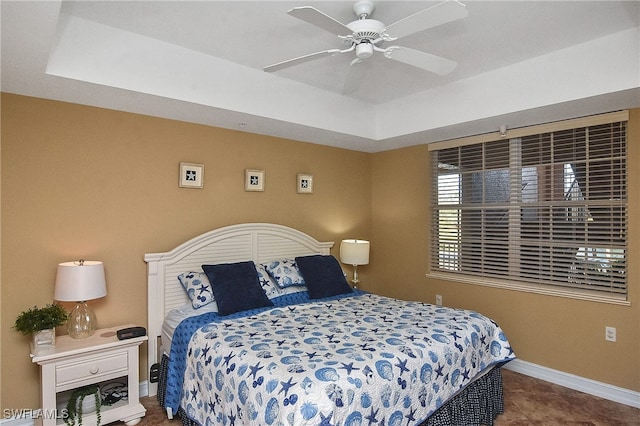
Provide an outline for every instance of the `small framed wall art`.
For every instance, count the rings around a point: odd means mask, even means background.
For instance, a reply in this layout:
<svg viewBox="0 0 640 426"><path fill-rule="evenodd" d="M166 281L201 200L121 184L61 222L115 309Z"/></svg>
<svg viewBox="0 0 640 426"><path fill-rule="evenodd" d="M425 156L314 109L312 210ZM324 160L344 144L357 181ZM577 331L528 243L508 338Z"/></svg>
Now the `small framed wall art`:
<svg viewBox="0 0 640 426"><path fill-rule="evenodd" d="M297 174L297 193L313 193L313 176L308 174Z"/></svg>
<svg viewBox="0 0 640 426"><path fill-rule="evenodd" d="M180 165L180 170L179 187L188 188L193 188L202 189L204 184L204 165L191 163L181 162Z"/></svg>
<svg viewBox="0 0 640 426"><path fill-rule="evenodd" d="M245 172L245 191L264 191L265 175L264 170L260 170L246 169Z"/></svg>

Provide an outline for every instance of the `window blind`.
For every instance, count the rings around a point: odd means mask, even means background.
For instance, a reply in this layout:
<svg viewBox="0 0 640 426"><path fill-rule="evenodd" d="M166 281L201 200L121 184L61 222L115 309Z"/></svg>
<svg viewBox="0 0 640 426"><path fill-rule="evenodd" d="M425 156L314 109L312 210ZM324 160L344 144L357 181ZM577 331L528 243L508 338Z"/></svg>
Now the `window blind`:
<svg viewBox="0 0 640 426"><path fill-rule="evenodd" d="M451 275L545 287L546 291L578 292L625 299L627 294L626 263L627 214L626 203L626 121L604 122L600 117L595 124L569 129L564 122L554 130L502 139L497 138L477 143L448 144L442 148L431 150L433 171L430 270Z"/></svg>

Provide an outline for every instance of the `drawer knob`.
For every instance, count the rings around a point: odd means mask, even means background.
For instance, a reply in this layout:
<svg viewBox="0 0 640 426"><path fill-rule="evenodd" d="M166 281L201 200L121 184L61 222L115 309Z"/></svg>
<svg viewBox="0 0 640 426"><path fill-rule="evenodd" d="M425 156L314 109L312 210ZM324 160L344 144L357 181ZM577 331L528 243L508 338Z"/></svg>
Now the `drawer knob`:
<svg viewBox="0 0 640 426"><path fill-rule="evenodd" d="M91 374L97 374L99 371L99 367L97 366L92 366L89 371L90 371Z"/></svg>

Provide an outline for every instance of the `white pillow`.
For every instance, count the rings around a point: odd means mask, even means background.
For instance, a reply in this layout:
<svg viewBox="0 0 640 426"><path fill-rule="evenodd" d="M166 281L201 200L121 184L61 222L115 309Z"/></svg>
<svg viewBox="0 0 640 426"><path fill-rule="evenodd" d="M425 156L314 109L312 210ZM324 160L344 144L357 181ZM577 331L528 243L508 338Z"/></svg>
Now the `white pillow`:
<svg viewBox="0 0 640 426"><path fill-rule="evenodd" d="M281 296L300 292L307 291L306 285L291 286L284 288L280 288L266 270L263 264L256 264L256 267L261 285L270 300L271 299Z"/></svg>
<svg viewBox="0 0 640 426"><path fill-rule="evenodd" d="M270 276L265 269L264 265L260 264L255 264L258 275L259 281L262 288L269 299L271 299L280 295L280 292L278 287Z"/></svg>
<svg viewBox="0 0 640 426"><path fill-rule="evenodd" d="M206 275L204 272L186 272L178 275L178 279L185 290L192 303L193 308L196 309L211 303L215 301L212 288Z"/></svg>
<svg viewBox="0 0 640 426"><path fill-rule="evenodd" d="M286 288L292 286L304 286L305 282L294 259L283 259L279 260L275 260L264 264L263 265L268 273L276 282L280 288Z"/></svg>

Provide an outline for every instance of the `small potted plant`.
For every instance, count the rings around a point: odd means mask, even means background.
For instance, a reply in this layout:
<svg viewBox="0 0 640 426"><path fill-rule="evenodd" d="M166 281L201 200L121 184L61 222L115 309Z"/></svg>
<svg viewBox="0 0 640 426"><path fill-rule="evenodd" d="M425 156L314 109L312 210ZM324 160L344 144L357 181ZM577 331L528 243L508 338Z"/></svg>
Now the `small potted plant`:
<svg viewBox="0 0 640 426"><path fill-rule="evenodd" d="M83 419L83 414L88 414L96 411L96 426L100 426L101 417L100 412L101 406L102 404L100 390L98 385L92 384L74 390L71 395L69 400L66 406L66 410L63 416L63 419L66 424L70 426L77 425L82 425Z"/></svg>
<svg viewBox="0 0 640 426"><path fill-rule="evenodd" d="M65 324L69 316L68 312L60 305L56 303L51 303L42 308L34 307L22 312L17 318L13 328L25 335L32 335L34 347L36 350L44 346L51 346L55 345L55 327Z"/></svg>

